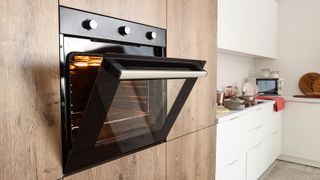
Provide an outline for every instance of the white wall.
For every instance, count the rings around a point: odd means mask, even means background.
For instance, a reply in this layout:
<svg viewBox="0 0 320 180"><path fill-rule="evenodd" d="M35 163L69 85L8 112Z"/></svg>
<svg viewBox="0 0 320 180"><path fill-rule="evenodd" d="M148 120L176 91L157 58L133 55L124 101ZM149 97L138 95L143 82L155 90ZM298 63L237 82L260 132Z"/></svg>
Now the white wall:
<svg viewBox="0 0 320 180"><path fill-rule="evenodd" d="M255 63L256 72L258 72L263 68L268 67L275 70L279 70L282 76L285 80L285 93L289 95L300 94L301 93L298 87L298 81L302 75L308 72L316 72L320 73L320 0L279 0L279 7L278 52L278 60L257 60Z"/></svg>
<svg viewBox="0 0 320 180"><path fill-rule="evenodd" d="M253 58L234 55L227 54L219 52L218 54L217 69L217 89L220 90L224 90L225 85L235 85L241 88L246 78L253 75L254 73L254 62Z"/></svg>

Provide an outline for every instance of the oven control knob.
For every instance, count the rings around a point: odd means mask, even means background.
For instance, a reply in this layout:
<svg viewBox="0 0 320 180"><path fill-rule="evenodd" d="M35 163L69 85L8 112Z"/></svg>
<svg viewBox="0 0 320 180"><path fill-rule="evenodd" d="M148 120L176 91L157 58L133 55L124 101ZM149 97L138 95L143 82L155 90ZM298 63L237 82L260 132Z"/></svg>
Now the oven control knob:
<svg viewBox="0 0 320 180"><path fill-rule="evenodd" d="M83 22L83 27L88 30L92 30L97 28L98 27L98 23L94 20L92 20L88 19Z"/></svg>
<svg viewBox="0 0 320 180"><path fill-rule="evenodd" d="M148 31L146 35L147 39L151 40L156 39L157 35L156 32L153 32L149 31L149 33Z"/></svg>
<svg viewBox="0 0 320 180"><path fill-rule="evenodd" d="M124 36L130 34L131 30L128 26L123 26L119 27L118 31L120 34Z"/></svg>

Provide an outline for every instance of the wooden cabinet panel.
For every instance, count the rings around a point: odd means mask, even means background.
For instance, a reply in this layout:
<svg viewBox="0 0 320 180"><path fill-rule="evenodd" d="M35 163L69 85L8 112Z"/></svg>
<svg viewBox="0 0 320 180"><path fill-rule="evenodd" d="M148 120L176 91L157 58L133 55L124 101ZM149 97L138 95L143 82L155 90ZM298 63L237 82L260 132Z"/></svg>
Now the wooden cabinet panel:
<svg viewBox="0 0 320 180"><path fill-rule="evenodd" d="M1 169L0 174L0 179L22 179L26 180L43 179L56 179L62 176L61 160L60 133L60 112L59 63L58 8L58 1L46 0L37 0L31 1L23 0L19 1L1 0L0 5L1 9L0 14L0 82L1 86L0 91L0 113L1 117L0 126L0 165Z"/></svg>
<svg viewBox="0 0 320 180"><path fill-rule="evenodd" d="M103 0L105 1L97 0L60 0L60 5L66 6L93 12L115 17L119 18L138 22L159 27L166 28L166 0Z"/></svg>
<svg viewBox="0 0 320 180"><path fill-rule="evenodd" d="M215 165L215 138L216 126L212 126L196 132L167 142L167 159L166 157L167 165L166 169L167 171L167 180L203 180L214 179Z"/></svg>
<svg viewBox="0 0 320 180"><path fill-rule="evenodd" d="M168 139L172 139L209 126L215 124L215 114L214 109L216 82L216 18L216 0L168 0L167 5L167 56L169 57L202 59L207 61L205 68L208 72L207 76L198 80L171 131L169 135ZM176 88L168 84L168 90L170 93L170 88Z"/></svg>
<svg viewBox="0 0 320 180"><path fill-rule="evenodd" d="M97 180L113 180L117 179L122 180L161 180L165 179L165 143L160 145L156 146L124 157L99 166L93 168L64 178L66 180L88 180L92 179Z"/></svg>

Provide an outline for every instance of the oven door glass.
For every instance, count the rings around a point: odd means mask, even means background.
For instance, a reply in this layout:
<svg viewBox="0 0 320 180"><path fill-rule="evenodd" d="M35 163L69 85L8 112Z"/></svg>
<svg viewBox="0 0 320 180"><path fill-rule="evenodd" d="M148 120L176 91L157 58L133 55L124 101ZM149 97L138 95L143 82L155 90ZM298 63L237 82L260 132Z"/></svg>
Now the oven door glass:
<svg viewBox="0 0 320 180"><path fill-rule="evenodd" d="M113 159L143 148L164 142L172 126L198 77L205 76L206 72L203 69L203 61L195 61L154 57L114 54L105 54L105 55L82 53L71 53L68 55L69 69L69 82L70 94L69 98L70 118L68 125L70 129L69 135L71 138L72 147L70 151L68 161L65 170L70 171L78 170L90 164Z"/></svg>

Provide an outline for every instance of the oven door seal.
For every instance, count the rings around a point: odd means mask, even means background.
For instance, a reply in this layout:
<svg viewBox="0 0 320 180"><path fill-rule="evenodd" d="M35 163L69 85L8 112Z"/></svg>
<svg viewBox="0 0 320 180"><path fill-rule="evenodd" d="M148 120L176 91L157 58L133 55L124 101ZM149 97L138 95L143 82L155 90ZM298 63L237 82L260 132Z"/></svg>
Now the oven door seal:
<svg viewBox="0 0 320 180"><path fill-rule="evenodd" d="M164 142L188 97L198 78L206 75L207 73L203 68L205 61L157 57L142 56L118 54L105 54L99 70L86 107L84 115L81 122L77 136L67 157L63 170L65 174L70 174L85 169L94 165L106 162L149 147ZM173 104L160 130L152 133L152 135L156 141L141 147L132 147L125 152L118 156L112 156L108 153L108 148L104 146L95 146L99 133L103 125L104 120L108 112L118 87L121 80L132 80L135 79L142 79L146 80L155 79L185 79L184 83ZM89 53L70 53L67 58L69 59L76 55L86 55ZM147 137L139 136L134 140L141 141L145 141Z"/></svg>

